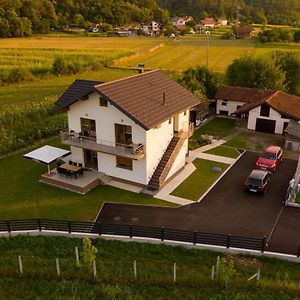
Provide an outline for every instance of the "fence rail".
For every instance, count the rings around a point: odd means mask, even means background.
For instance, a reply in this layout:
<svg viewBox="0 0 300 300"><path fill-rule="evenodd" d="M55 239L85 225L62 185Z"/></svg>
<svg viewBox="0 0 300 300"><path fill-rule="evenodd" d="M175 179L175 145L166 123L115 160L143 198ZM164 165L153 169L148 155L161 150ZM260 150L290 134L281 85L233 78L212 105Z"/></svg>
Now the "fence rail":
<svg viewBox="0 0 300 300"><path fill-rule="evenodd" d="M9 232L7 233L22 231L51 231L71 233L79 233L105 235L125 236L130 238L137 237L150 238L157 239L162 241L167 240L197 244L203 244L217 246L223 246L229 248L237 248L255 250L261 251L263 253L265 251L266 243L266 237L260 238L256 238L244 237L220 234L207 233L195 231L177 230L175 229L141 226L136 225L112 224L75 221L40 219L26 219L22 220L0 220L0 232Z"/></svg>

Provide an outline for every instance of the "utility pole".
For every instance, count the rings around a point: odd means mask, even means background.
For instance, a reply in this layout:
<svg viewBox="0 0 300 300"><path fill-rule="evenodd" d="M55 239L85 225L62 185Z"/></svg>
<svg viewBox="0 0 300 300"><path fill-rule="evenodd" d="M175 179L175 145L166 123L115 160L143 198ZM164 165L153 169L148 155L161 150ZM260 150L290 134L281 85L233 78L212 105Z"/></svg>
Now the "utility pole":
<svg viewBox="0 0 300 300"><path fill-rule="evenodd" d="M210 43L209 39L210 35L210 31L206 31L205 33L207 37L207 46L206 61L206 65L208 69L209 63L209 41Z"/></svg>

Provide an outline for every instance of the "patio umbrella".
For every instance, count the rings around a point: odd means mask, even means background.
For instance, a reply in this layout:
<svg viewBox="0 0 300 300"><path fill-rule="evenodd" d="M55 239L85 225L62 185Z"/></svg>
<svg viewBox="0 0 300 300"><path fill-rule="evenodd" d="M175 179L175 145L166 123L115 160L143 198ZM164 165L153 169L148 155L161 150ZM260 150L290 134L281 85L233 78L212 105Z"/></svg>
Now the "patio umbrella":
<svg viewBox="0 0 300 300"><path fill-rule="evenodd" d="M68 156L71 152L68 150L63 149L47 145L46 145L42 147L23 155L24 158L26 158L39 162L43 163L48 165L48 173L50 176L50 164L66 156Z"/></svg>

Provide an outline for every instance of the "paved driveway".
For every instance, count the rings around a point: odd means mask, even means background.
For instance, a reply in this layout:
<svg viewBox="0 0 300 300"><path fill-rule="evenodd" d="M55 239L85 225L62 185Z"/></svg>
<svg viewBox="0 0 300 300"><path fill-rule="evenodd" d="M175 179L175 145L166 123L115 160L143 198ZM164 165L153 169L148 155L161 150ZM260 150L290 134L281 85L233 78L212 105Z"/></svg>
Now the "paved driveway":
<svg viewBox="0 0 300 300"><path fill-rule="evenodd" d="M273 177L265 196L245 192L243 189L243 182L252 169L257 158L257 153L246 152L242 158L237 162L200 203L196 203L177 208L148 207L146 206L119 204L112 204L108 203L104 205L100 213L98 220L107 223L116 223L133 224L158 227L162 226L170 228L192 230L196 230L204 232L219 233L261 238L263 236L269 236L282 207L281 203L285 196L289 181L293 177L296 167L296 161L290 160L284 160ZM282 214L287 220L285 223L282 219L282 224L279 222L278 226L286 226L290 217L283 212ZM276 228L273 235L280 237L287 231L281 232ZM275 251L280 243L276 244L273 238L269 241ZM294 217L294 218L300 229L300 218ZM296 242L292 240L286 241L293 244Z"/></svg>

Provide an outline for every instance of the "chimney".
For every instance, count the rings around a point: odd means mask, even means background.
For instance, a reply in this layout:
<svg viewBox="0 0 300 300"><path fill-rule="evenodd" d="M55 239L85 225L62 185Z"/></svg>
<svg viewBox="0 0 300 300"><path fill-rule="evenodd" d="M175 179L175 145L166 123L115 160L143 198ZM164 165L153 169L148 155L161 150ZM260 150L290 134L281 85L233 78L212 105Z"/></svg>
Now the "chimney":
<svg viewBox="0 0 300 300"><path fill-rule="evenodd" d="M144 64L138 64L138 70L139 74L140 74L144 72Z"/></svg>
<svg viewBox="0 0 300 300"><path fill-rule="evenodd" d="M167 93L163 92L163 106L167 105L166 104L166 94Z"/></svg>

